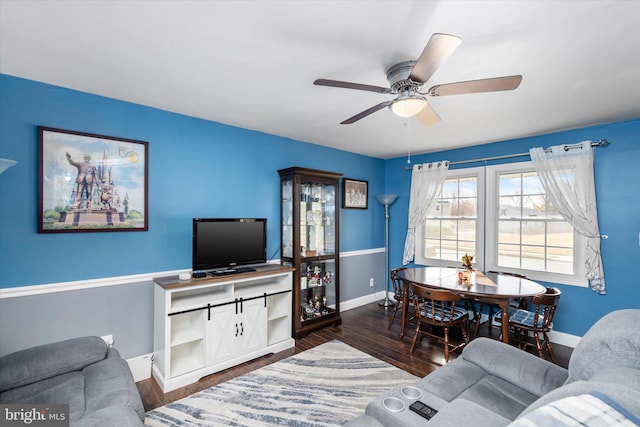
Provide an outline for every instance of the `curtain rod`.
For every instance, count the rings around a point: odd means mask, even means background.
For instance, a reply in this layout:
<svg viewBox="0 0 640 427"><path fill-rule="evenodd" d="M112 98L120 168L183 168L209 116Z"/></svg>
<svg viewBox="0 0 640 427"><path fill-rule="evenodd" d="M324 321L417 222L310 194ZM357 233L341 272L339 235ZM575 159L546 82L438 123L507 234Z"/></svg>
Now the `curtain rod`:
<svg viewBox="0 0 640 427"><path fill-rule="evenodd" d="M525 156L529 156L529 152L524 152L522 153L510 154L506 155L496 156L481 158L466 160L458 161L453 161L449 162L449 165L465 164L479 162L511 158L521 157ZM591 147L606 147L611 143L607 140L603 139L596 142L591 142ZM567 151L572 148L576 148L581 146L580 142L575 144L567 144L563 146L564 150ZM413 166L405 166L405 170L411 171ZM550 149L545 149L545 152L550 152Z"/></svg>

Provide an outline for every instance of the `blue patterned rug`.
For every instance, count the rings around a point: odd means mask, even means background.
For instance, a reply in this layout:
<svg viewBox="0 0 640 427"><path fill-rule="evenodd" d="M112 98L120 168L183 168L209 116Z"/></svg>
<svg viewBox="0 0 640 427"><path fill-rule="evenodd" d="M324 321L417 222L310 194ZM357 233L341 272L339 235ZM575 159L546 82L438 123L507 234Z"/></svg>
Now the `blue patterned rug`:
<svg viewBox="0 0 640 427"><path fill-rule="evenodd" d="M363 413L367 403L394 386L418 380L415 376L338 341L334 340L277 362L180 400L148 412L145 422L147 426L297 426L303 427L338 426Z"/></svg>

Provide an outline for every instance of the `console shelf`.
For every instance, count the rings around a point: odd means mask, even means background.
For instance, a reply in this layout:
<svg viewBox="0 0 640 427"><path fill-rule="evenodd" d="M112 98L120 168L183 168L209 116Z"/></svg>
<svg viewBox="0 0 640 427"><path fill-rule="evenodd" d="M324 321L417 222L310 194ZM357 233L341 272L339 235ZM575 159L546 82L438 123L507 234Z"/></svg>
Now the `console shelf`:
<svg viewBox="0 0 640 427"><path fill-rule="evenodd" d="M210 277L181 281L175 276L154 278L154 353L153 376L165 393L197 381L203 377L269 353L281 351L294 346L295 342L292 337L292 268L275 265L267 265L250 272L218 277Z"/></svg>

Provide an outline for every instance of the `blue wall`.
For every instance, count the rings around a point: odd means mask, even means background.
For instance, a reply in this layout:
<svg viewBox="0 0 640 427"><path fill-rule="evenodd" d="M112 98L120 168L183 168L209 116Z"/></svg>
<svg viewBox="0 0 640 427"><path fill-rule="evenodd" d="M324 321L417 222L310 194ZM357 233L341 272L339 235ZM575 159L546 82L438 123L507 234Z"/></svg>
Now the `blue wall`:
<svg viewBox="0 0 640 427"><path fill-rule="evenodd" d="M265 217L269 219L268 255L279 258L279 181L277 170L294 165L341 172L346 176L370 181L369 210L341 210L341 253L384 247L384 213L373 195L383 193L397 193L400 197L390 209L390 267L401 265L406 227L411 174L405 171L406 159L402 157L386 161L238 128L0 74L0 157L18 160L17 164L0 175L0 288L6 288L183 269L189 269L191 262L191 218L198 216ZM149 232L37 234L37 125L149 141ZM413 157L413 164L445 159L452 161L523 152L534 146L543 146L606 138L612 143L609 147L595 150L595 170L601 232L610 236L602 245L608 292L603 297L585 288L559 285L563 293L555 324L556 330L580 336L602 315L614 309L640 306L640 289L635 272L640 256L638 237L640 230L640 143L640 120L630 121ZM133 349L132 356L149 350ZM369 288L352 295L355 299Z"/></svg>
<svg viewBox="0 0 640 427"><path fill-rule="evenodd" d="M596 148L594 167L600 231L610 237L601 244L607 289L607 294L603 296L597 294L586 288L553 284L561 289L562 295L554 322L554 329L581 337L591 325L603 315L613 310L623 308L640 308L640 286L636 272L640 257L639 233L640 229L640 120L630 121L580 129L435 153L413 156L412 164L442 160L457 161L526 152L532 147L546 147L588 140L608 139L611 143L607 148ZM406 157L389 160L386 164L386 179L387 191L401 196L391 209L392 223L390 233L390 263L392 267L401 265L403 248L407 224L411 173L404 170ZM465 165L450 166L454 168L481 166L485 163L479 162ZM526 161L528 157L508 160L511 161Z"/></svg>
<svg viewBox="0 0 640 427"><path fill-rule="evenodd" d="M384 192L384 161L369 157L203 120L0 74L0 157L18 160L17 164L0 175L0 288L5 288L184 269L191 267L191 222L193 217L268 217L268 257L279 259L279 182L278 169L297 166L340 172L346 176L369 181L369 210L341 210L341 252L384 247L383 209L375 200L374 195ZM37 234L37 129L38 125L145 141L149 141L149 232L45 234Z"/></svg>

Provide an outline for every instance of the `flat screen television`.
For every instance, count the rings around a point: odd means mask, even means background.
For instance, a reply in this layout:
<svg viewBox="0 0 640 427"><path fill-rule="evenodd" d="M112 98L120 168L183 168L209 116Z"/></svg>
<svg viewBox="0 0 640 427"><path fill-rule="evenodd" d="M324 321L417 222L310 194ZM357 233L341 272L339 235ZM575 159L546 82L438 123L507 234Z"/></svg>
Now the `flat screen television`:
<svg viewBox="0 0 640 427"><path fill-rule="evenodd" d="M193 218L193 242L192 265L193 272L208 272L218 270L231 269L235 267L256 264L264 264L267 260L266 248L267 242L267 218Z"/></svg>

